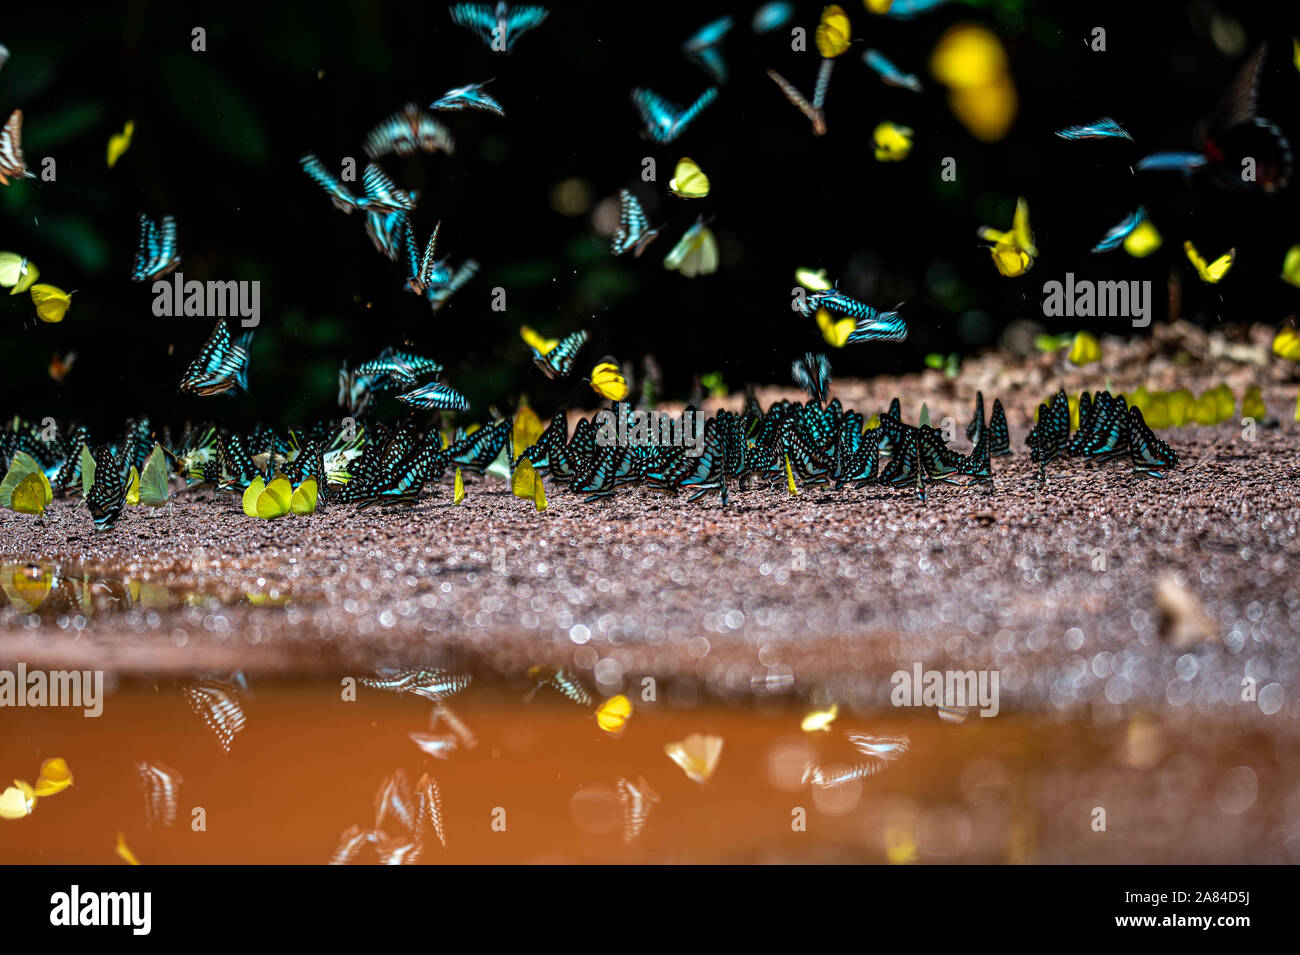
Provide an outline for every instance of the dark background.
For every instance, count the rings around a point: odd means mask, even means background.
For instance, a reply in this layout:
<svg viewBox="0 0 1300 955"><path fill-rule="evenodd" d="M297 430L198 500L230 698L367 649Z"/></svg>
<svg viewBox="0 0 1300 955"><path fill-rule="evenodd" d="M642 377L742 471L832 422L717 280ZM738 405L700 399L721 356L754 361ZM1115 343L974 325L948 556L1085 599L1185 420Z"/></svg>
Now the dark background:
<svg viewBox="0 0 1300 955"><path fill-rule="evenodd" d="M288 424L335 414L336 371L401 342L440 361L479 417L512 409L523 392L543 414L562 403L596 403L579 379L604 353L633 361L652 351L666 372L668 397L685 398L694 374L719 371L733 390L748 381L788 381L790 360L807 349L829 351L837 377L918 369L926 353L991 347L1009 320L1041 317L1042 283L1065 276L1153 280L1157 321L1165 321L1170 271L1181 277L1181 314L1201 323L1283 320L1297 311L1300 291L1277 279L1285 249L1300 240L1296 187L1274 196L1226 191L1173 174L1133 174L1130 166L1149 151L1196 147L1193 133L1257 42L1271 41L1259 108L1300 146L1300 86L1284 4L956 2L909 21L871 17L858 2L845 3L858 44L838 60L827 100L828 135L819 139L763 72L775 67L810 96L819 59L810 42L821 4L796 4L795 23L809 28L810 52L791 52L788 29L758 37L749 26L756 3L555 4L550 19L501 56L449 20L446 2L421 2L8 4L0 34L12 57L0 71L0 110L24 109L24 153L33 172L54 155L59 178L0 187L0 248L32 257L45 281L77 293L62 325L38 323L29 296L0 297L4 413L117 423L128 414ZM312 150L333 170L344 155L366 162L360 145L368 129L409 100L425 106L448 88L489 79L507 117L475 112L441 114L456 136L456 154L382 160L399 184L422 193L413 219L422 237L441 219L440 254L478 258L484 270L437 316L403 288L403 273L371 248L360 214L342 215L297 165ZM153 317L150 286L129 281L138 212L177 216L185 278L262 281L262 322L254 341L249 396L205 399L176 395L177 381L213 327L210 319ZM961 20L987 24L1004 40L1021 101L1017 124L1001 143L980 144L956 121L926 64L936 39ZM909 342L831 350L789 304L795 266L825 267L845 290L879 307L905 300ZM717 101L676 143L659 147L644 140L628 92L641 84L685 105L712 81L680 51L694 29L729 11L737 20L722 49L732 75ZM555 185L580 178L595 204L630 185L663 233L641 259L612 257L588 215L562 216L551 205ZM1025 278L1002 279L975 234L979 224L1008 228L1016 195L1027 195L1041 257ZM533 369L517 328L525 323L554 336L585 326L594 334L572 381L552 384ZM711 214L724 259L716 275L691 280L662 269L662 258L699 213ZM1091 245L1141 201L1166 240L1152 258L1089 254ZM917 146L904 163L877 163L870 131L883 119L913 127ZM1120 119L1138 141L1065 143L1052 130L1107 115ZM679 156L695 158L714 182L709 198L688 203L666 192ZM1211 259L1235 245L1239 260L1220 286L1203 286L1182 255L1186 237ZM860 60L871 45L923 80L923 94L885 87ZM135 142L112 171L105 167L106 140L133 117ZM52 352L79 355L62 386L46 373ZM639 182L642 157L656 157L659 183ZM1108 29L1107 53L1087 46L1094 25ZM939 181L943 156L957 159L957 182ZM191 29L207 29L207 52L191 52ZM490 310L492 287L507 289L508 310ZM1067 318L1047 330L1066 333L1090 323ZM1126 334L1126 320L1092 325Z"/></svg>

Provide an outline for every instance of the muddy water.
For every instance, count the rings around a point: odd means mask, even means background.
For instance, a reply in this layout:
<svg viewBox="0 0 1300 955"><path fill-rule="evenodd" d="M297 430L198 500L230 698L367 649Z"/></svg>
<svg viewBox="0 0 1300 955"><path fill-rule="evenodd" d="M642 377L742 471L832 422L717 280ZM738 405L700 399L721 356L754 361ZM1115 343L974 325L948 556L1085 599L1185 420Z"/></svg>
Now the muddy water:
<svg viewBox="0 0 1300 955"><path fill-rule="evenodd" d="M1010 715L954 723L929 715L841 715L828 732L801 732L804 707L706 706L682 709L640 703L619 736L600 729L592 710L544 688L528 703L517 687L472 685L447 703L463 734L445 760L422 753L409 733L455 735L445 719L431 721L434 705L416 696L361 687L350 701L342 683L265 684L232 691L247 719L226 752L174 681L120 685L110 691L99 719L61 708L1 710L0 765L8 777L34 779L43 758L63 756L75 776L72 788L39 800L28 818L0 821L0 863L114 863L118 831L142 863L323 863L330 859L349 826L373 827L377 793L399 768L412 783L427 773L438 782L446 847L426 834L420 862L814 862L1288 861L1300 848L1294 824L1297 765L1264 738L1188 739L1142 719L1115 726L1053 725ZM810 762L829 772L863 762L846 738L848 731L907 737L907 750L867 778L832 787L803 783ZM717 735L724 743L711 777L696 783L665 754L665 745L697 733ZM163 767L177 780L174 824L147 823L146 794L134 766L142 760ZM620 797L620 779L651 795L639 833Z"/></svg>

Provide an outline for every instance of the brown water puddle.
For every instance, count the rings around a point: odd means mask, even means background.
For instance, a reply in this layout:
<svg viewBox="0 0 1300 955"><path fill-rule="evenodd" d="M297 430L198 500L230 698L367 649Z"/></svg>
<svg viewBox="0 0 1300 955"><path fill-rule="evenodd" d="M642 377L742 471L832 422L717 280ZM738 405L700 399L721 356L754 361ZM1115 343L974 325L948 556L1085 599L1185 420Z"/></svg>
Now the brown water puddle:
<svg viewBox="0 0 1300 955"><path fill-rule="evenodd" d="M99 719L70 708L0 709L0 778L34 780L43 759L64 757L76 779L71 789L37 800L31 816L0 822L0 863L113 863L118 832L142 863L325 863L350 827L374 827L376 795L399 769L413 787L426 774L437 782L446 846L427 829L418 861L435 863L626 862L1141 862L1286 861L1300 846L1288 827L1288 796L1297 790L1297 763L1261 734L1182 735L1145 718L1113 725L1059 724L1011 714L955 722L895 711L869 718L843 712L828 731L802 732L801 719L811 708L789 702L681 707L639 702L620 736L598 727L593 706L569 702L548 686L524 703L528 687L472 684L445 703L453 715L431 720L435 704L412 694L360 687L350 702L340 683L257 684L250 693L226 684L246 719L225 750L193 701L203 696L170 680L110 687ZM864 762L846 735L907 737L906 750L867 777L834 787L803 783L810 762L829 774ZM694 733L721 737L721 753L711 777L694 782L664 751ZM147 824L146 793L135 766L144 760L177 780L174 825ZM428 732L452 749L444 760L427 755L409 737ZM646 809L638 832L631 791ZM391 813L383 830L394 838L402 832ZM1095 830L1098 808L1105 811L1105 831ZM357 860L375 861L370 847Z"/></svg>

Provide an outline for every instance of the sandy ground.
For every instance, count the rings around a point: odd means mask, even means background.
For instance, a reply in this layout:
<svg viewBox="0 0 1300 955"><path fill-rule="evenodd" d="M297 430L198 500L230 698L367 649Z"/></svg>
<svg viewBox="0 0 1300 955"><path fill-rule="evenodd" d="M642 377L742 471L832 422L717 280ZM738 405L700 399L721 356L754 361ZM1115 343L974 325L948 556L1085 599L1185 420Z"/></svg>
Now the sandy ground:
<svg viewBox="0 0 1300 955"><path fill-rule="evenodd" d="M925 504L908 491L759 488L735 494L728 509L711 497L692 504L634 489L593 505L555 485L543 515L495 481L467 479L468 500L452 508L449 484L429 490L413 510L342 509L266 522L244 517L234 496L182 495L170 516L130 512L113 532L97 535L76 502L55 502L45 520L0 513L0 556L10 580L27 563L55 564L64 582L33 615L13 602L0 610L0 665L99 665L126 675L180 669L235 669L300 676L390 664L456 664L487 675L516 675L533 663L573 664L608 692L649 674L666 681L675 699L797 693L870 707L888 705L889 673L912 668L999 669L1004 709L1131 711L1165 703L1192 716L1239 702L1243 676L1255 681L1261 703L1227 708L1244 720L1300 715L1298 476L1294 365L1269 359L1264 329L1234 342L1179 326L1128 346L1106 341L1103 363L1076 370L1058 356L1034 355L1011 366L996 356L967 362L956 381L936 373L836 385L845 405L870 413L898 394L911 421L924 400L935 424L949 414L964 428L976 388L1004 400L1016 456L994 460L994 493L939 485ZM1041 487L1022 444L1034 407L1056 388L1209 387L1223 380L1237 393L1257 383L1277 423L1246 438L1239 423L1165 430L1184 462L1166 481L1135 478L1126 461L1094 467L1075 460L1055 463ZM79 600L84 574L99 609L88 616ZM786 391L759 391L764 403Z"/></svg>

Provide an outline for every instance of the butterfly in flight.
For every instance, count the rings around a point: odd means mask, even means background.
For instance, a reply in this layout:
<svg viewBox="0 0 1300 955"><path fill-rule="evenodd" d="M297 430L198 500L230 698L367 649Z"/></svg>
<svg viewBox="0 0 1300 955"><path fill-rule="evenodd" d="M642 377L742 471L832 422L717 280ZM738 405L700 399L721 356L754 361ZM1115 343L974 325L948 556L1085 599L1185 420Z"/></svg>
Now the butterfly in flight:
<svg viewBox="0 0 1300 955"><path fill-rule="evenodd" d="M476 33L492 51L507 54L523 33L540 25L550 13L546 8L536 5L511 5L501 0L494 8L486 4L461 3L450 7L450 15L453 22Z"/></svg>
<svg viewBox="0 0 1300 955"><path fill-rule="evenodd" d="M397 188L390 178L375 163L369 163L363 174L364 196L356 197L324 167L323 163L313 154L308 153L299 160L305 172L326 191L335 207L348 214L355 209L380 212L408 211L415 207L415 198L413 194Z"/></svg>
<svg viewBox="0 0 1300 955"><path fill-rule="evenodd" d="M482 90L489 80L483 83L471 84L450 90L430 105L431 109L445 111L456 111L471 109L492 113L498 116L505 116L504 109L499 102Z"/></svg>
<svg viewBox="0 0 1300 955"><path fill-rule="evenodd" d="M1261 44L1242 66L1228 91L1212 115L1199 125L1198 134L1202 148L1198 151L1157 152L1140 159L1135 168L1139 170L1171 170L1189 173L1202 169L1212 183L1223 186L1276 192L1286 187L1293 171L1293 153L1289 140L1277 125L1257 114L1258 87L1268 44ZM1253 159L1254 177L1248 180L1242 173L1245 159Z"/></svg>
<svg viewBox="0 0 1300 955"><path fill-rule="evenodd" d="M819 404L825 404L831 381L831 368L829 360L824 354L815 354L811 352L792 363L792 376L795 384L804 390Z"/></svg>
<svg viewBox="0 0 1300 955"><path fill-rule="evenodd" d="M734 19L730 16L724 16L707 24L694 33L685 43L683 47L684 54L708 73L719 84L726 83L728 76L728 70L719 48L723 40L734 24Z"/></svg>
<svg viewBox="0 0 1300 955"><path fill-rule="evenodd" d="M1104 117L1094 122L1072 126L1056 131L1055 135L1060 138L1068 140L1075 140L1109 138L1120 138L1133 141L1132 137L1120 124L1110 117Z"/></svg>
<svg viewBox="0 0 1300 955"><path fill-rule="evenodd" d="M684 234L665 258L664 267L687 277L712 274L717 271L719 262L719 251L717 242L704 217L700 216L695 224Z"/></svg>
<svg viewBox="0 0 1300 955"><path fill-rule="evenodd" d="M1097 253L1110 251L1123 245L1130 235L1147 221L1147 214L1144 206L1139 206L1136 211L1128 215L1118 224L1110 229L1102 239L1093 247L1092 252Z"/></svg>
<svg viewBox="0 0 1300 955"><path fill-rule="evenodd" d="M565 337L548 350L544 352L532 346L534 364L549 378L553 379L569 377L577 354L589 339L589 331L580 330Z"/></svg>
<svg viewBox="0 0 1300 955"><path fill-rule="evenodd" d="M366 137L363 147L368 157L374 161L388 154L408 156L417 152L434 153L442 152L450 154L454 151L454 144L449 130L430 113L409 102L401 109L374 127Z"/></svg>
<svg viewBox="0 0 1300 955"><path fill-rule="evenodd" d="M882 81L887 85L920 93L923 86L917 76L905 73L900 69L881 52L874 49L869 49L864 52L863 62L879 76Z"/></svg>
<svg viewBox="0 0 1300 955"><path fill-rule="evenodd" d="M682 109L651 90L638 88L633 90L632 98L645 128L646 135L653 141L660 144L667 144L677 139L705 108L717 99L718 89L712 86L687 108Z"/></svg>
<svg viewBox="0 0 1300 955"><path fill-rule="evenodd" d="M243 332L233 341L224 319L219 319L213 332L201 350L199 356L190 364L180 384L180 391L194 393L201 396L208 396L240 390L247 391L247 377L249 354L253 333L251 329Z"/></svg>
<svg viewBox="0 0 1300 955"><path fill-rule="evenodd" d="M245 713L236 695L237 690L234 685L215 680L205 679L182 687L182 694L196 715L200 717L216 738L217 743L224 752L229 752L236 735L244 729L246 721Z"/></svg>
<svg viewBox="0 0 1300 955"><path fill-rule="evenodd" d="M404 225L404 244L408 269L406 284L407 289L416 295L421 295L433 280L436 264L436 252L437 240L440 228L440 222L436 225L425 247L423 254L419 254L414 232L408 220Z"/></svg>
<svg viewBox="0 0 1300 955"><path fill-rule="evenodd" d="M1201 279L1208 284L1217 284L1222 280L1235 262L1236 250L1232 248L1211 262L1206 260L1195 247L1190 239L1184 242L1184 249L1187 257L1193 265Z"/></svg>
<svg viewBox="0 0 1300 955"><path fill-rule="evenodd" d="M620 205L619 225L613 236L612 251L614 255L620 255L632 250L635 257L639 257L651 241L658 236L660 230L649 228L647 219L639 201L628 189L621 189L619 193Z"/></svg>
<svg viewBox="0 0 1300 955"><path fill-rule="evenodd" d="M145 797L146 825L152 826L156 821L164 827L169 827L175 823L179 786L184 781L177 771L160 763L144 761L140 761L135 764L136 775Z"/></svg>
<svg viewBox="0 0 1300 955"><path fill-rule="evenodd" d="M35 178L34 174L27 170L21 148L21 138L22 110L14 110L0 133L0 185L9 185L10 179Z"/></svg>
<svg viewBox="0 0 1300 955"><path fill-rule="evenodd" d="M159 279L179 266L181 259L177 249L177 232L174 216L164 216L157 225L142 212L139 216L140 235L132 269L132 280L138 282Z"/></svg>
<svg viewBox="0 0 1300 955"><path fill-rule="evenodd" d="M789 102L796 106L812 123L814 135L823 136L827 130L822 106L825 92L823 85L819 83L812 102L809 102L797 88L776 71L769 69L766 73L779 87ZM831 64L832 60L824 60L823 64Z"/></svg>
<svg viewBox="0 0 1300 955"><path fill-rule="evenodd" d="M463 396L444 382L432 382L413 391L397 396L398 400L417 408L428 410L445 410L465 412L469 410L469 403Z"/></svg>

